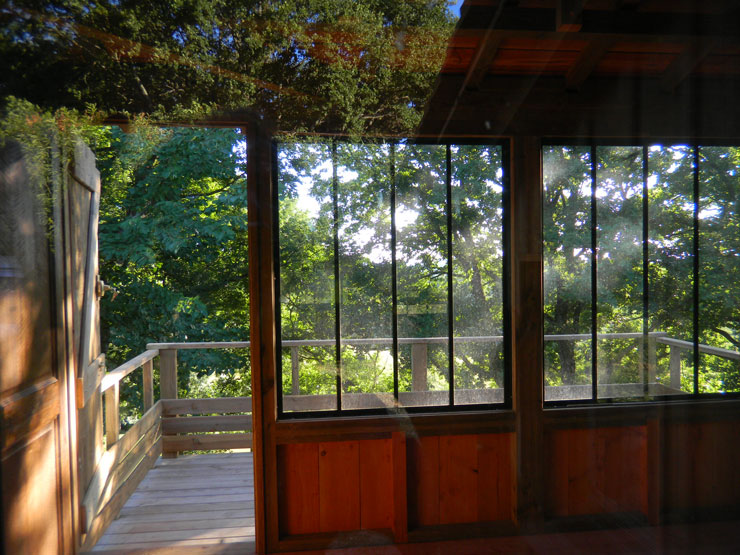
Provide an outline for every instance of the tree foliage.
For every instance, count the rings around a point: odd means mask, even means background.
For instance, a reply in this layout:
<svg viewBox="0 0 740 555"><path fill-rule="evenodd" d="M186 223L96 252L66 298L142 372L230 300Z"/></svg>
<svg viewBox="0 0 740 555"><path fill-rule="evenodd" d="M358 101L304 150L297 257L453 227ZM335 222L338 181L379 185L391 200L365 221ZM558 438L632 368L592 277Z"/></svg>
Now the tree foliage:
<svg viewBox="0 0 740 555"><path fill-rule="evenodd" d="M244 172L243 143L233 129L161 128L142 126L127 134L116 127L98 128L93 142L103 183L99 234L101 276L119 291L116 297L106 295L102 300L103 325L102 334L110 366L124 362L145 349L148 342L186 341L246 341L249 337L249 308L246 187ZM238 373L244 378L237 389L244 395L249 391L249 356L247 351L180 351L178 361L180 389L185 393L192 377L222 374L226 383ZM133 386L123 398L134 405L138 399L138 390Z"/></svg>
<svg viewBox="0 0 740 555"><path fill-rule="evenodd" d="M445 0L417 1L374 0L357 3L350 0L273 1L196 0L162 3L133 0L90 2L83 0L13 0L0 9L0 98L12 94L46 107L73 107L82 109L91 104L108 114L155 114L164 119L202 116L211 111L235 112L246 108L271 119L283 130L362 132L409 132L418 122L444 56L445 45L453 25Z"/></svg>

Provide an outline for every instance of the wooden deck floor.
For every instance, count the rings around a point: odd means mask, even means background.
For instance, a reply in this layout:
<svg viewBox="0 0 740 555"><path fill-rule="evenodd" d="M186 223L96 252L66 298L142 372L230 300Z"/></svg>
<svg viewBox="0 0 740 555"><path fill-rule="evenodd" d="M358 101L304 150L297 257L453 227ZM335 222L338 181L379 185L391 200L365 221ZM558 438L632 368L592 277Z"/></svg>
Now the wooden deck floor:
<svg viewBox="0 0 740 555"><path fill-rule="evenodd" d="M227 552L254 553L254 499L252 453L231 453L182 456L176 459L160 459L148 474L122 509L118 519L114 521L93 550L114 553L130 553L138 551L220 553Z"/></svg>

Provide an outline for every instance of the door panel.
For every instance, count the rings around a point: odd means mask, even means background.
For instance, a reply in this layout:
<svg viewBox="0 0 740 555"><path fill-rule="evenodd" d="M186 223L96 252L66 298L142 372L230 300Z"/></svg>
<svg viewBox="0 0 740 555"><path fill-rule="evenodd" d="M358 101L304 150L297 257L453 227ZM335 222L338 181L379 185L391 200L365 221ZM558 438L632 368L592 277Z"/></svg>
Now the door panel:
<svg viewBox="0 0 740 555"><path fill-rule="evenodd" d="M2 491L2 546L7 553L72 553L75 548L73 477L69 409L69 370L63 348L61 298L59 291L57 256L60 236L52 225L53 184L34 176L43 175L45 179L54 173L39 172L40 168L29 168L19 144L10 142L0 150L0 301L0 460Z"/></svg>

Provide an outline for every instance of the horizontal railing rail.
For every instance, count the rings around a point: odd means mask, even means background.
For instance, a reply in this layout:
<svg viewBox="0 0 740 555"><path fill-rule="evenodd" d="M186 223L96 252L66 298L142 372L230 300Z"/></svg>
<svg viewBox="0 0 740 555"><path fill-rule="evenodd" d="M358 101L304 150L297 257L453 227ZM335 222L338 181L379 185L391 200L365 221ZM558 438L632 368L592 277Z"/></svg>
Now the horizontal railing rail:
<svg viewBox="0 0 740 555"><path fill-rule="evenodd" d="M618 332L600 333L595 336L598 341L640 339L647 338L648 383L656 383L657 363L656 344L666 344L669 348L669 383L662 386L669 392L679 393L681 389L681 365L682 355L685 351L693 349L693 343L670 337L668 332L656 331L646 335L641 332ZM411 363L412 377L411 392L428 392L427 376L428 346L449 344L449 337L398 337L398 345L411 345ZM306 403L297 400L300 395L300 348L315 347L335 347L336 339L286 339L281 342L281 348L290 350L291 370L291 405L295 400L302 408ZM250 347L250 341L236 341L234 342L183 342L151 343L146 346L151 350L167 350L174 352L184 349L245 349ZM389 346L394 344L393 338L385 337L373 338L342 338L340 342L341 346L356 347ZM699 344L699 352L732 360L740 360L740 352ZM494 343L503 341L503 335L453 337L453 344L478 343ZM547 334L543 337L545 342L590 340L594 337L589 333L577 333L575 334ZM644 370L641 366L639 382L643 381ZM361 403L378 403L372 400L365 401L360 400ZM324 400L322 406L331 404L330 400Z"/></svg>

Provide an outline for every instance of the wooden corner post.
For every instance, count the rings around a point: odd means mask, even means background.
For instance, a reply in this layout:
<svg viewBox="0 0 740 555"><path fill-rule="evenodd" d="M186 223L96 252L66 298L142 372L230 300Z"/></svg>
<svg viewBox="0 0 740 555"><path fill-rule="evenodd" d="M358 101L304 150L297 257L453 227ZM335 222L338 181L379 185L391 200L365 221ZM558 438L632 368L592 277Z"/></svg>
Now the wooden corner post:
<svg viewBox="0 0 740 555"><path fill-rule="evenodd" d="M539 137L516 137L512 141L512 178L510 183L511 199L511 235L512 257L511 261L512 337L513 406L516 416L516 447L514 452L516 473L516 501L515 518L521 533L534 533L542 530L544 521L544 461L543 401L544 383L543 356L543 295L542 282L543 268L542 245L542 168L541 145Z"/></svg>
<svg viewBox="0 0 740 555"><path fill-rule="evenodd" d="M254 480L255 488L255 529L257 553L272 552L278 550L277 470L276 466L277 450L273 431L277 417L276 378L276 345L273 237L273 215L272 136L264 121L254 119L247 128L247 172L249 239L250 322L252 390Z"/></svg>
<svg viewBox="0 0 740 555"><path fill-rule="evenodd" d="M171 349L164 349L160 351L160 399L177 399L177 382L178 378L177 365L177 350ZM175 452L162 452L162 458L176 458L179 453Z"/></svg>

